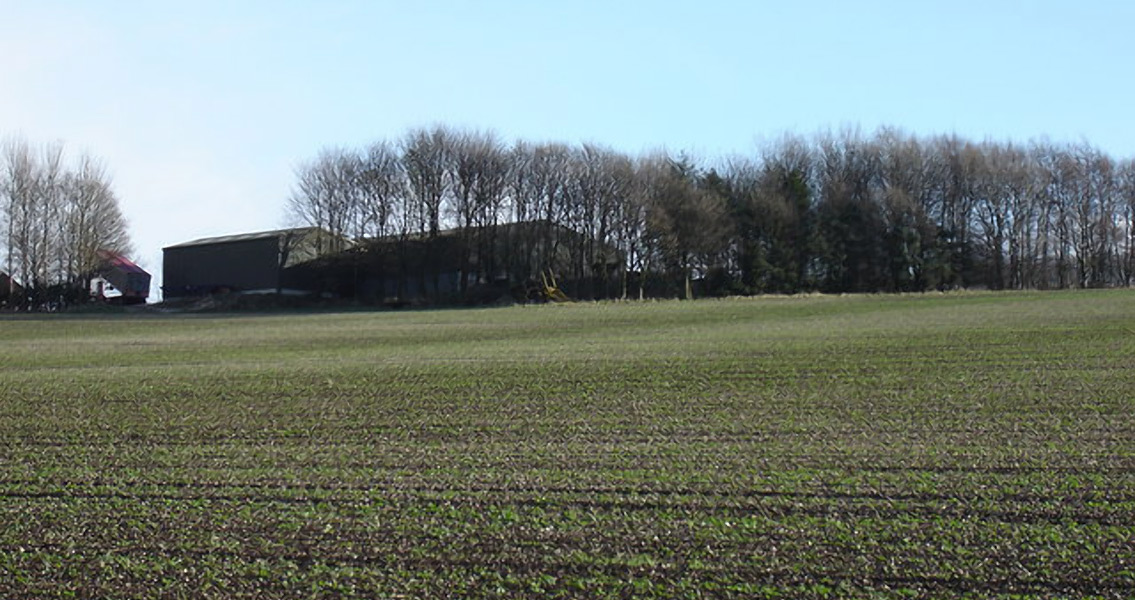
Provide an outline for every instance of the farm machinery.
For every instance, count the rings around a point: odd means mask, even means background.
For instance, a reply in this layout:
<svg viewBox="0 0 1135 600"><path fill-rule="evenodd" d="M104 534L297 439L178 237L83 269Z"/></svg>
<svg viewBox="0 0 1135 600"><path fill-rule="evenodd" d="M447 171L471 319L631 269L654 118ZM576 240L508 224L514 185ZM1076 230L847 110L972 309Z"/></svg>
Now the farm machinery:
<svg viewBox="0 0 1135 600"><path fill-rule="evenodd" d="M553 302L557 303L570 302L571 298L560 289L554 273L549 269L540 271L540 283L532 282L528 287L526 295L529 301L540 302Z"/></svg>

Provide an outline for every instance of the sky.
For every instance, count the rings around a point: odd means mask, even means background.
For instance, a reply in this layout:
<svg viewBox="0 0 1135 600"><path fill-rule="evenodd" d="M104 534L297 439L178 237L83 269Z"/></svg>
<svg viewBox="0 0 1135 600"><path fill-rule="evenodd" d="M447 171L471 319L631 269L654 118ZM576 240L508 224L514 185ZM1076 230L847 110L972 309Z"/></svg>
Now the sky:
<svg viewBox="0 0 1135 600"><path fill-rule="evenodd" d="M36 145L61 141L70 157L88 154L103 160L130 226L137 262L160 279L162 247L202 237L288 227L285 208L297 167L328 147L359 147L377 140L396 140L411 128L437 124L495 132L506 140L593 142L634 154L660 148L686 152L707 162L758 152L761 144L790 132L804 135L856 126L867 133L888 125L922 136L950 133L977 140L1090 142L1115 158L1135 158L1135 2L1094 0L809 1L527 0L113 1L0 0L0 138L20 137Z"/></svg>

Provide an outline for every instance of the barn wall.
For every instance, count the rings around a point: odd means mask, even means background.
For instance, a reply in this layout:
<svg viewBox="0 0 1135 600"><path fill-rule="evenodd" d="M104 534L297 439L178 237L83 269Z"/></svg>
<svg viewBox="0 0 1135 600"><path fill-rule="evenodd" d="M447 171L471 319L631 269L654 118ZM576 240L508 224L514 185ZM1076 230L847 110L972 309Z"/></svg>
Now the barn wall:
<svg viewBox="0 0 1135 600"><path fill-rule="evenodd" d="M276 237L271 238L165 248L163 260L163 293L166 298L205 294L224 288L236 290L272 289L277 287L278 279L279 242Z"/></svg>

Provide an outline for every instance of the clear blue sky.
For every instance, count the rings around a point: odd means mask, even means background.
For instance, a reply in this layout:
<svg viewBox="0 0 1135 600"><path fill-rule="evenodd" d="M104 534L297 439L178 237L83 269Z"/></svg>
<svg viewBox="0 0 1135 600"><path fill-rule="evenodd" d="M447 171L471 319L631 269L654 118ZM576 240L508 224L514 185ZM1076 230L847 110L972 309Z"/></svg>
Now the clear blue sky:
<svg viewBox="0 0 1135 600"><path fill-rule="evenodd" d="M922 135L953 132L972 139L1090 141L1116 158L1135 158L1135 2L1121 1L691 1L306 1L80 2L0 0L0 136L21 135L33 143L62 140L72 155L85 151L105 159L131 226L140 265L160 274L161 247L199 237L281 227L295 167L325 146L354 145L399 136L411 127L438 123L494 130L507 139L599 142L631 153L660 147L691 152L707 159L754 152L761 139L859 125L865 132L889 124Z"/></svg>

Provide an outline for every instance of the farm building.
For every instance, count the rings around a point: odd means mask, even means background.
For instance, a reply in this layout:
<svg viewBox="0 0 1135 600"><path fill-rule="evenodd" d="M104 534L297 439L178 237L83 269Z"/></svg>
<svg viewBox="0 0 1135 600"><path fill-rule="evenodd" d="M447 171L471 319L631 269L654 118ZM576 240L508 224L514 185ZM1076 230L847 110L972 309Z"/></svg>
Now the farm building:
<svg viewBox="0 0 1135 600"><path fill-rule="evenodd" d="M7 274L7 273L0 271L0 306L6 306L12 304L12 299L21 297L23 293L23 287Z"/></svg>
<svg viewBox="0 0 1135 600"><path fill-rule="evenodd" d="M95 297L128 304L139 304L145 302L150 292L151 275L129 259L117 253L101 249L98 253L100 261L95 276L91 282L91 294Z"/></svg>
<svg viewBox="0 0 1135 600"><path fill-rule="evenodd" d="M546 273L555 273L561 283L573 295L594 296L607 294L621 263L617 252L568 228L542 221L528 221L491 226L445 230L432 237L416 234L392 236L349 243L341 239L334 245L335 238L323 230L311 228L281 230L197 240L164 248L165 298L206 295L220 291L319 293L366 302L418 302L445 303L494 300L506 294L521 300L526 290Z"/></svg>
<svg viewBox="0 0 1135 600"><path fill-rule="evenodd" d="M412 302L427 301L435 303L489 302L508 296L520 301L546 275L554 274L562 287L572 296L591 297L610 294L621 262L617 251L569 228L543 221L526 221L490 226L442 230L435 236L394 236L362 241L346 250L297 265L288 272L302 287L369 302Z"/></svg>
<svg viewBox="0 0 1135 600"><path fill-rule="evenodd" d="M326 253L340 251L346 244L344 240L317 228L306 227L198 239L163 248L163 295L166 299L190 296L200 296L223 291L254 293L271 293L292 291L294 287L286 276L287 268Z"/></svg>

